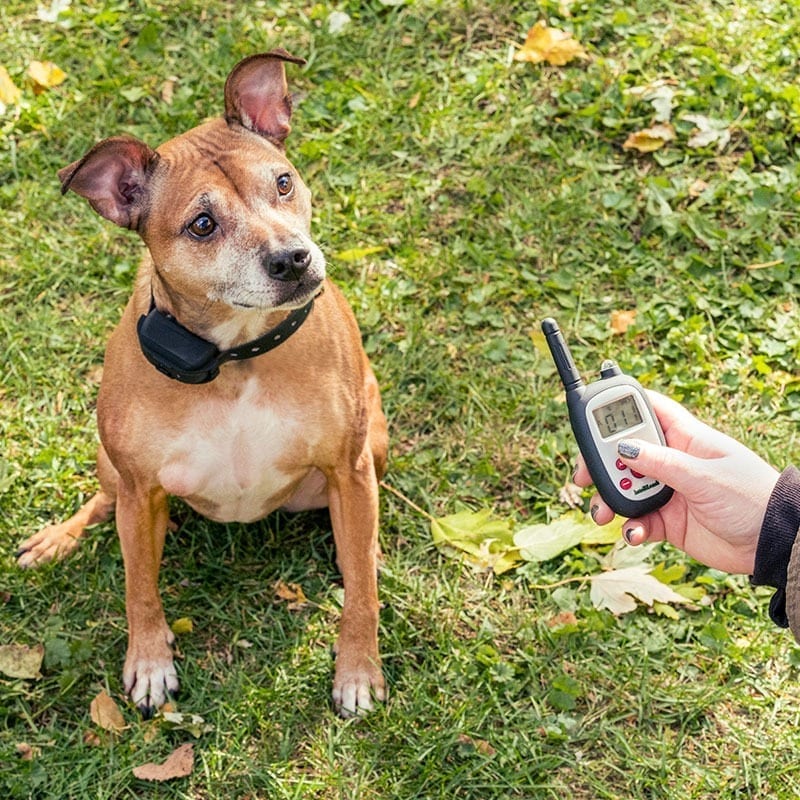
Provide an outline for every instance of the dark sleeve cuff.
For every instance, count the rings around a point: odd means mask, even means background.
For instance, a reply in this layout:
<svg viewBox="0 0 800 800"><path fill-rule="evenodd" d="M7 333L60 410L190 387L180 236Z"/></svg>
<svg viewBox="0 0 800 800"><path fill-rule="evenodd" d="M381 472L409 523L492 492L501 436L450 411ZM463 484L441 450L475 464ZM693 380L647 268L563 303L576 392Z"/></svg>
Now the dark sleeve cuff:
<svg viewBox="0 0 800 800"><path fill-rule="evenodd" d="M781 627L789 627L786 612L786 595L787 571L792 549L800 527L800 471L791 465L781 474L771 495L762 524L756 551L754 570L751 580L752 585L772 586L777 590L770 603L769 613L772 620Z"/></svg>

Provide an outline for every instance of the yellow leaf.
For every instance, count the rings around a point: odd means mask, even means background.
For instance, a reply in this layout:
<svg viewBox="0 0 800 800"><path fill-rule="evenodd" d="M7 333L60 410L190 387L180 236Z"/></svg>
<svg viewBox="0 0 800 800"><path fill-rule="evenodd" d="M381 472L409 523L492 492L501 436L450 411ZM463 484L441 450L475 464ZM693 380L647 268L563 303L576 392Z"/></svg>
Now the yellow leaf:
<svg viewBox="0 0 800 800"><path fill-rule="evenodd" d="M525 44L520 48L514 56L514 60L535 63L546 62L555 66L562 66L576 58L586 58L586 53L582 45L573 38L571 34L556 28L549 28L544 21L538 21L528 32Z"/></svg>
<svg viewBox="0 0 800 800"><path fill-rule="evenodd" d="M611 329L613 334L624 334L635 321L637 313L637 310L612 310L610 324Z"/></svg>
<svg viewBox="0 0 800 800"><path fill-rule="evenodd" d="M90 713L92 721L102 729L117 732L124 730L126 726L123 716L115 702L105 691L101 691L92 701L90 705Z"/></svg>
<svg viewBox="0 0 800 800"><path fill-rule="evenodd" d="M28 75L32 80L34 87L34 92L38 94L43 91L59 85L67 78L66 73L60 69L57 65L52 62L32 61L28 68Z"/></svg>
<svg viewBox="0 0 800 800"><path fill-rule="evenodd" d="M177 635L181 635L191 633L193 630L193 621L189 618L181 618L174 621L170 627L173 633Z"/></svg>
<svg viewBox="0 0 800 800"><path fill-rule="evenodd" d="M341 251L333 255L333 257L339 260L349 262L357 261L361 259L381 252L387 249L383 246L372 246L368 247L354 248Z"/></svg>
<svg viewBox="0 0 800 800"><path fill-rule="evenodd" d="M21 679L36 679L41 678L40 670L44 655L44 647L40 644L30 647L24 645L11 644L0 646L0 673L9 677Z"/></svg>
<svg viewBox="0 0 800 800"><path fill-rule="evenodd" d="M298 610L308 605L308 601L300 585L295 583L288 584L280 580L275 583L274 590L275 596L280 600L287 601L289 610Z"/></svg>
<svg viewBox="0 0 800 800"><path fill-rule="evenodd" d="M8 105L15 104L19 101L21 95L21 91L13 82L6 68L0 65L0 104Z"/></svg>
<svg viewBox="0 0 800 800"><path fill-rule="evenodd" d="M622 147L627 150L632 149L645 153L652 152L661 148L668 142L675 138L675 132L673 126L667 123L653 125L652 127L630 134Z"/></svg>

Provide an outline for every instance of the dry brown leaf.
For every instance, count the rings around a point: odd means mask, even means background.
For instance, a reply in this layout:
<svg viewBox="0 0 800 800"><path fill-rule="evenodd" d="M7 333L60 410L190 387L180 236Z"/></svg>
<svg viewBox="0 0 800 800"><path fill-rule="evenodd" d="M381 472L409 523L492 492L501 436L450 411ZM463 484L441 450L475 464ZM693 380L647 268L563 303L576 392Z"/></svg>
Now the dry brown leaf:
<svg viewBox="0 0 800 800"><path fill-rule="evenodd" d="M19 100L21 96L21 90L15 85L6 68L0 65L0 105L7 105L16 104Z"/></svg>
<svg viewBox="0 0 800 800"><path fill-rule="evenodd" d="M32 761L37 754L29 743L22 742L15 745L15 752L20 759L24 761Z"/></svg>
<svg viewBox="0 0 800 800"><path fill-rule="evenodd" d="M34 92L37 94L61 84L67 77L66 73L55 64L49 61L42 62L38 61L32 61L28 68L28 75L33 82Z"/></svg>
<svg viewBox="0 0 800 800"><path fill-rule="evenodd" d="M693 181L690 185L688 189L688 193L691 198L697 198L708 188L709 184L705 181L698 178Z"/></svg>
<svg viewBox="0 0 800 800"><path fill-rule="evenodd" d="M631 134L630 134L622 147L627 150L633 149L643 153L648 153L659 149L667 143L675 138L675 132L673 126L667 123L661 123Z"/></svg>
<svg viewBox="0 0 800 800"><path fill-rule="evenodd" d="M193 743L188 743L180 746L161 764L150 762L133 769L134 776L140 780L155 781L161 782L190 775L193 770L194 760Z"/></svg>
<svg viewBox="0 0 800 800"><path fill-rule="evenodd" d="M637 310L612 310L610 324L611 329L614 334L624 334L635 321L637 313Z"/></svg>
<svg viewBox="0 0 800 800"><path fill-rule="evenodd" d="M275 596L280 600L287 601L289 610L298 610L308 606L308 601L302 589L299 584L293 583L288 584L280 580L275 583L274 590Z"/></svg>
<svg viewBox="0 0 800 800"><path fill-rule="evenodd" d="M92 721L102 729L115 732L119 732L125 729L126 725L122 714L114 700L105 692L105 691L101 691L92 701L90 705L90 713Z"/></svg>
<svg viewBox="0 0 800 800"><path fill-rule="evenodd" d="M36 679L41 677L40 670L44 655L44 647L40 644L33 647L12 644L0 646L0 673L4 674L9 677L23 679Z"/></svg>
<svg viewBox="0 0 800 800"><path fill-rule="evenodd" d="M535 63L546 62L555 66L562 66L577 58L585 58L587 54L581 44L574 39L571 34L556 28L547 27L546 22L539 20L528 32L525 44L514 55L514 60Z"/></svg>

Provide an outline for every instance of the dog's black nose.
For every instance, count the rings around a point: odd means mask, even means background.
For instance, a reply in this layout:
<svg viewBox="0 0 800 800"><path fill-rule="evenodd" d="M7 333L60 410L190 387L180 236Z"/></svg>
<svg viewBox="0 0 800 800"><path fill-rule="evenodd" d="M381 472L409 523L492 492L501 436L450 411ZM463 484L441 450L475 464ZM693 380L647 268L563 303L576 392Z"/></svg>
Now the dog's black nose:
<svg viewBox="0 0 800 800"><path fill-rule="evenodd" d="M269 277L282 281L299 280L308 268L311 261L311 252L306 249L294 249L270 254L265 260L265 266Z"/></svg>

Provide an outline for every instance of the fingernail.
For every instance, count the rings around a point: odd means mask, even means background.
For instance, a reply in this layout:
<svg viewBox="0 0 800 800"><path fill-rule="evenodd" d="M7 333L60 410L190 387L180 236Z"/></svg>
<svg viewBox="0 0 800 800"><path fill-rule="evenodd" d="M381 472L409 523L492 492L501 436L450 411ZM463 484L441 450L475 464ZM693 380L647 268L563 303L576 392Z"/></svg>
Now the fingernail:
<svg viewBox="0 0 800 800"><path fill-rule="evenodd" d="M594 522L596 515L600 508L598 504L595 504L591 506L590 511L590 515L592 518Z"/></svg>
<svg viewBox="0 0 800 800"><path fill-rule="evenodd" d="M617 449L619 455L628 458L634 459L638 457L641 450L640 446L630 441L623 440L618 443Z"/></svg>
<svg viewBox="0 0 800 800"><path fill-rule="evenodd" d="M574 483L576 479L578 470L578 466L576 464L572 472L572 476L571 481Z"/></svg>
<svg viewBox="0 0 800 800"><path fill-rule="evenodd" d="M632 537L635 530L634 528L628 528L623 531L623 536L626 542L630 545L632 545Z"/></svg>

